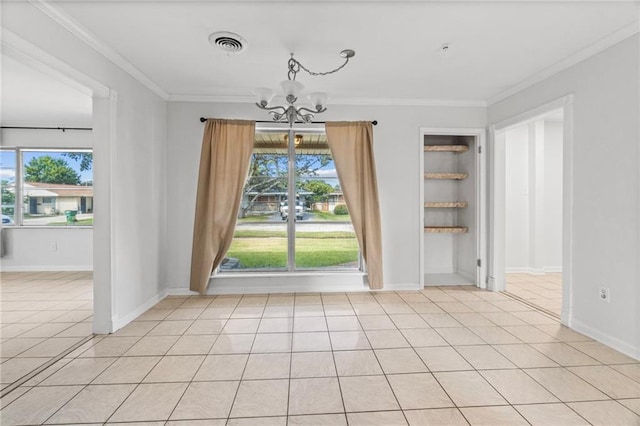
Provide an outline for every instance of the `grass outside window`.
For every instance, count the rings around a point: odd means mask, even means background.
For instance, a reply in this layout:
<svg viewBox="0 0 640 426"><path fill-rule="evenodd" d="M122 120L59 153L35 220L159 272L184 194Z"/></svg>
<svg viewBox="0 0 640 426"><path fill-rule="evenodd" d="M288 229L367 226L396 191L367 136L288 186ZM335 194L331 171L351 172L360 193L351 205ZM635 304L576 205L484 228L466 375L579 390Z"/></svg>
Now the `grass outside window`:
<svg viewBox="0 0 640 426"><path fill-rule="evenodd" d="M295 241L296 247L296 267L306 269L350 267L358 262L358 244L354 233L348 232L297 232ZM269 269L273 268L282 269L286 268L287 262L287 240L285 231L262 231L242 230L236 232L227 257L238 259L239 263L238 269Z"/></svg>

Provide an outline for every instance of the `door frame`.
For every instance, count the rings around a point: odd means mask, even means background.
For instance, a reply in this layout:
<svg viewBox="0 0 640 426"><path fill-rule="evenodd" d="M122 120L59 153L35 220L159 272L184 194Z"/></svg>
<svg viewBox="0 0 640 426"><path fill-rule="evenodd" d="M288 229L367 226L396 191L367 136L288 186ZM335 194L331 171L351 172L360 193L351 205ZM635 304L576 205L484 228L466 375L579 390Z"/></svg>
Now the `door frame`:
<svg viewBox="0 0 640 426"><path fill-rule="evenodd" d="M563 324L570 325L572 316L573 274L573 159L573 113L574 95L570 94L499 122L489 127L489 145L491 149L489 172L489 195L491 201L489 207L489 226L490 230L488 250L489 260L488 281L487 288L494 291L503 291L505 287L505 186L506 182L505 165L505 157L506 131L520 125L524 122L534 120L554 110L563 109L563 162L562 249L562 305L561 320Z"/></svg>
<svg viewBox="0 0 640 426"><path fill-rule="evenodd" d="M486 136L486 128L438 128L420 127L419 134L418 154L420 171L419 198L419 250L420 259L419 272L419 279L420 289L424 288L425 263L424 256L424 135L454 135L474 137L476 142L475 161L476 170L475 172L477 201L476 206L476 222L477 226L476 237L476 254L481 263L476 269L476 286L485 289L487 285L487 228L486 224L487 198L486 172L487 158L485 146Z"/></svg>

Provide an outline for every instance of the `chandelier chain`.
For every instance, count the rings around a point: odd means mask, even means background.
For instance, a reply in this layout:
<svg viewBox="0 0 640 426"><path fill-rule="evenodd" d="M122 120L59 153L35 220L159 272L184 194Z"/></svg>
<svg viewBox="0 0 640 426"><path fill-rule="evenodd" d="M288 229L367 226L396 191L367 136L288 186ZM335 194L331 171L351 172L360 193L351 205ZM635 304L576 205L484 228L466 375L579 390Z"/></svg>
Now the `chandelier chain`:
<svg viewBox="0 0 640 426"><path fill-rule="evenodd" d="M307 123L312 122L314 115L328 110L324 104L327 98L327 94L320 92L316 92L309 95L309 99L313 102L313 109L295 105L303 85L295 81L297 73L303 70L312 76L322 76L336 73L346 66L350 58L354 57L355 51L350 49L346 49L340 52L340 56L344 59L344 63L332 70L324 72L314 72L307 68L294 58L293 52L287 63L288 67L288 80L281 83L282 87L285 92L286 105L276 106L269 106L269 102L273 97L273 92L268 89L256 89L256 93L260 99L256 106L272 115L273 121L278 122L288 122L292 127L295 122L302 122Z"/></svg>
<svg viewBox="0 0 640 426"><path fill-rule="evenodd" d="M289 80L295 80L296 75L301 69L303 70L312 76L322 76L332 74L337 72L346 66L349 61L349 57L345 58L345 62L338 67L332 70L324 72L315 72L310 70L297 60L293 58L293 53L290 59L289 58L288 64L289 68L288 75Z"/></svg>

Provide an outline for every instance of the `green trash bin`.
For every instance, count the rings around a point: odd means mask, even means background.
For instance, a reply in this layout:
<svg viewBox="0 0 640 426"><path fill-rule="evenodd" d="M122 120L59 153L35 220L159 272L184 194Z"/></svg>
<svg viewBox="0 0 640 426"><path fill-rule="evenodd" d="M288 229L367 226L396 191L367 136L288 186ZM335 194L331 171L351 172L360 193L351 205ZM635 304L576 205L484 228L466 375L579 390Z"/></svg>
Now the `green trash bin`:
<svg viewBox="0 0 640 426"><path fill-rule="evenodd" d="M65 210L65 212L66 220L67 224L72 224L77 221L76 217L77 213L77 210Z"/></svg>

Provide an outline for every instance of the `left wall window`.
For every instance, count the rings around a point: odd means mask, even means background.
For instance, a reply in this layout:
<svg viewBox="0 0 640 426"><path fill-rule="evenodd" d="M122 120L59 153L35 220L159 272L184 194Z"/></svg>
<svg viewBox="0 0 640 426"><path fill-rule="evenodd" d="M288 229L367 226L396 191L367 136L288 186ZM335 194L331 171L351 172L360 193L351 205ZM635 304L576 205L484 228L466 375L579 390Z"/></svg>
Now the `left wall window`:
<svg viewBox="0 0 640 426"><path fill-rule="evenodd" d="M17 150L2 149L0 152L0 179L1 201L2 224L5 226L10 225L14 225L16 221L15 185L16 181L16 174L17 154Z"/></svg>
<svg viewBox="0 0 640 426"><path fill-rule="evenodd" d="M93 159L91 150L35 149L4 149L0 151L2 182L2 216L4 225L41 226L92 226L94 209L93 200Z"/></svg>

